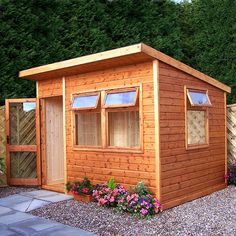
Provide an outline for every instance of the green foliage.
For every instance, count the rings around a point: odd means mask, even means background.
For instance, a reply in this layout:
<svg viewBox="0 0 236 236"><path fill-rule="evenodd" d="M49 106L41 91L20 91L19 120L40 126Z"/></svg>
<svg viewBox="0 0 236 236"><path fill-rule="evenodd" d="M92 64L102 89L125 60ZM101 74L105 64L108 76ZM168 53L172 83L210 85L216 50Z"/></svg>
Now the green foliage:
<svg viewBox="0 0 236 236"><path fill-rule="evenodd" d="M131 189L131 192L133 192L137 194L141 197L145 197L147 195L152 195L152 191L151 193L147 187L146 187L144 182L142 181L140 182L136 185L135 185L133 189Z"/></svg>
<svg viewBox="0 0 236 236"><path fill-rule="evenodd" d="M4 103L5 98L35 97L35 83L27 80L17 79L18 72L24 69L101 51L141 42L146 43L155 48L186 63L195 68L233 87L233 93L228 96L228 103L236 102L236 84L235 80L236 68L236 23L235 19L236 1L228 0L192 0L190 3L186 1L180 4L170 0L144 0L140 1L130 0L39 0L22 0L18 1L10 0L0 0L0 106Z"/></svg>
<svg viewBox="0 0 236 236"><path fill-rule="evenodd" d="M107 183L108 187L109 188L113 190L115 189L117 184L116 183L113 177L108 180L108 185Z"/></svg>
<svg viewBox="0 0 236 236"><path fill-rule="evenodd" d="M66 186L66 191L69 192L71 188L71 184L72 185L70 181L67 182L65 188Z"/></svg>

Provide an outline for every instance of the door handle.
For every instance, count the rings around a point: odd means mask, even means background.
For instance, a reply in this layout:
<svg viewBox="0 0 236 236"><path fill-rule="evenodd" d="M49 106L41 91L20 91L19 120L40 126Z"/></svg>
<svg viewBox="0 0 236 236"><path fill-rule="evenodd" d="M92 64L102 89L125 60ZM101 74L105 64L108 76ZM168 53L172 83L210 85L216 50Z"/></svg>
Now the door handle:
<svg viewBox="0 0 236 236"><path fill-rule="evenodd" d="M10 144L10 140L9 135L7 135L6 140L7 144Z"/></svg>

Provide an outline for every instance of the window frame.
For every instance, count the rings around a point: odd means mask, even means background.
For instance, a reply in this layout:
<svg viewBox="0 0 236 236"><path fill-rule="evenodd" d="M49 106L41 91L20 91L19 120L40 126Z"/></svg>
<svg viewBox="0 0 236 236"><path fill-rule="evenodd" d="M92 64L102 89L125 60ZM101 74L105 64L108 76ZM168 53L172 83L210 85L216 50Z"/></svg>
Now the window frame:
<svg viewBox="0 0 236 236"><path fill-rule="evenodd" d="M101 95L99 91L97 92L83 93L73 94L72 96L71 109L74 111L79 111L86 110L97 109L98 107L99 102ZM91 96L95 96L93 95L98 95L97 98L95 106L86 107L78 108L73 108L73 103L75 98L80 97Z"/></svg>
<svg viewBox="0 0 236 236"><path fill-rule="evenodd" d="M97 107L95 108L72 109L72 102L71 105L72 127L73 150L83 151L100 152L110 152L133 153L144 153L143 146L143 123L142 96L138 95L142 93L142 84L137 85L120 87L112 89L101 89L97 91L78 93L80 94L71 94L71 100L73 101L74 96L83 95L83 96L88 94L90 95L99 94L99 98L97 102ZM130 111L135 110L139 112L139 147L129 147L109 146L108 113L111 112L115 112L126 111L124 110ZM75 114L80 112L93 112L101 114L101 136L102 146L88 146L76 145L76 133ZM105 104L106 94L112 92L116 92L119 91L125 92L130 91L136 91L136 93L134 105L124 105L112 106L106 107L108 106L102 106Z"/></svg>
<svg viewBox="0 0 236 236"><path fill-rule="evenodd" d="M187 96L191 105L191 106L196 107L211 107L212 105L211 101L208 94L208 90L204 89L197 89L187 88ZM190 96L189 92L203 93L207 96L209 103L210 104L194 104L192 100L191 95Z"/></svg>
<svg viewBox="0 0 236 236"><path fill-rule="evenodd" d="M205 91L207 95L210 102L211 104L211 102L208 95L208 90L200 88L194 88L186 87L185 85L185 93L184 91L185 101L185 142L186 150L190 150L195 149L205 148L209 147L209 107L212 107L212 103L211 105L192 105L191 103L191 99L189 99L188 95L188 91ZM206 139L205 143L200 144L196 143L197 144L189 144L188 141L188 121L187 114L188 110L197 111L204 111L205 113L205 133Z"/></svg>
<svg viewBox="0 0 236 236"><path fill-rule="evenodd" d="M138 98L139 94L139 90L138 87L135 87L131 88L127 88L117 89L105 90L105 95L104 100L102 104L102 107L105 108L113 108L128 107L132 107L136 105L137 103ZM107 97L108 94L121 93L123 92L133 92L137 93L135 95L134 102L131 104L121 104L109 105L105 105L105 104Z"/></svg>

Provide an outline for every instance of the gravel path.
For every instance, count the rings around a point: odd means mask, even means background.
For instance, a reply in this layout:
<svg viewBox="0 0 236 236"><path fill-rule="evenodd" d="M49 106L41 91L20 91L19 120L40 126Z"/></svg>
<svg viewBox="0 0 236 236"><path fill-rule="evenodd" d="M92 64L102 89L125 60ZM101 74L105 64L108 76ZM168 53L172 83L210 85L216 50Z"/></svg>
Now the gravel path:
<svg viewBox="0 0 236 236"><path fill-rule="evenodd" d="M20 193L21 192L27 192L36 190L38 188L24 187L0 187L0 198L3 198L11 195Z"/></svg>
<svg viewBox="0 0 236 236"><path fill-rule="evenodd" d="M168 236L187 235L205 235L209 236L224 235L236 235L236 187L231 186L226 189L196 200L171 209L167 210L148 221L146 220L139 220L127 214L119 214L110 209L99 207L94 203L87 204L72 200L49 205L40 209L30 212L34 215L41 216L48 219L52 219L67 225L73 226L105 236L114 235L141 235L145 236L156 235Z"/></svg>

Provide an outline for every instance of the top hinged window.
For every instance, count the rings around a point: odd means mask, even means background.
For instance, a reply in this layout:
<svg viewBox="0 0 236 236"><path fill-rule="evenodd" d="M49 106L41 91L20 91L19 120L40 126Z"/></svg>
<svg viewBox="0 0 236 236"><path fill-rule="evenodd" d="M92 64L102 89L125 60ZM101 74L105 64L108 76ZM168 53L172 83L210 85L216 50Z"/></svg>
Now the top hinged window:
<svg viewBox="0 0 236 236"><path fill-rule="evenodd" d="M191 89L187 89L187 94L189 101L192 107L193 106L212 106L211 102L208 95L207 91L197 90Z"/></svg>
<svg viewBox="0 0 236 236"><path fill-rule="evenodd" d="M104 103L104 107L120 107L135 106L137 100L138 94L138 88L132 88L134 89L121 90L117 90L107 91L106 94Z"/></svg>
<svg viewBox="0 0 236 236"><path fill-rule="evenodd" d="M97 108L100 96L100 93L93 93L89 94L83 94L75 95L73 98L72 105L72 109L75 110L93 109L95 109Z"/></svg>

